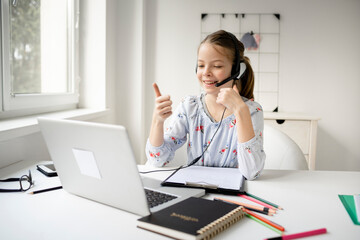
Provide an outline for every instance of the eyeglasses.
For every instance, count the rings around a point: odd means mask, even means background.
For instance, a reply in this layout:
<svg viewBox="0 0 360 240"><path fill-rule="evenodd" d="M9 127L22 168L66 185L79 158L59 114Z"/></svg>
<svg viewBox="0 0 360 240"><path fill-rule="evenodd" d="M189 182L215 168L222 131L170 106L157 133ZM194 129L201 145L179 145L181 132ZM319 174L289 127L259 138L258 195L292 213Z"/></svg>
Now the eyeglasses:
<svg viewBox="0 0 360 240"><path fill-rule="evenodd" d="M23 192L29 190L34 184L33 180L32 179L31 171L29 169L29 173L28 175L24 175L19 178L7 178L9 179L0 180L0 182L14 182L19 181L20 185L20 188L18 189L0 189L0 192Z"/></svg>

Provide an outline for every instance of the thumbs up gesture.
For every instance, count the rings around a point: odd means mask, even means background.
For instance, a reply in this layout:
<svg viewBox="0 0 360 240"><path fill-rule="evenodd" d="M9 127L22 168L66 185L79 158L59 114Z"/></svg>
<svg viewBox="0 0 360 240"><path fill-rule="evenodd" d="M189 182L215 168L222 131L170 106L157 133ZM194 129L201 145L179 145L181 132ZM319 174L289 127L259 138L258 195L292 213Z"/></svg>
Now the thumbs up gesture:
<svg viewBox="0 0 360 240"><path fill-rule="evenodd" d="M153 86L156 98L155 99L155 106L153 116L155 118L160 122L163 123L172 113L172 102L169 95L166 95L162 96L158 86L156 83L153 83Z"/></svg>

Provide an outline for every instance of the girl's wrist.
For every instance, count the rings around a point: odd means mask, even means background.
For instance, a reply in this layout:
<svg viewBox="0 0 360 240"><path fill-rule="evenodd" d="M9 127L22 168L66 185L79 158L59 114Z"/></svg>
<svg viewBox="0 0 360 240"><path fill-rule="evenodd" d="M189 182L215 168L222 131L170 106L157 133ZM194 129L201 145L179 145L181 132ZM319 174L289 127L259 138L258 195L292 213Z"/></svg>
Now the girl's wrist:
<svg viewBox="0 0 360 240"><path fill-rule="evenodd" d="M161 129L164 125L164 121L160 120L159 119L155 117L154 119L153 117L153 124L151 124L155 127L161 127Z"/></svg>
<svg viewBox="0 0 360 240"><path fill-rule="evenodd" d="M236 118L240 118L241 119L244 113L247 113L245 112L249 113L249 109L247 105L243 102L241 104L240 103L236 109L235 108L234 114Z"/></svg>
<svg viewBox="0 0 360 240"><path fill-rule="evenodd" d="M163 125L165 120L166 119L163 119L160 117L154 112L153 114L153 118L152 120L153 124L159 125Z"/></svg>

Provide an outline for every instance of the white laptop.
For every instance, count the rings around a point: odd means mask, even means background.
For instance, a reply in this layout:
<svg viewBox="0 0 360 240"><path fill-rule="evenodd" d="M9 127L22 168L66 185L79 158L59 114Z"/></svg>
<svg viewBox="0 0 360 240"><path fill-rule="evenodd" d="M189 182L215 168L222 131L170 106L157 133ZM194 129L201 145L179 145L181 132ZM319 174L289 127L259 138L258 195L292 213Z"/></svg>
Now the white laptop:
<svg viewBox="0 0 360 240"><path fill-rule="evenodd" d="M62 185L67 192L111 206L139 215L144 216L169 206L190 197L202 197L205 193L204 189L165 187L160 185L161 181L140 176L129 139L126 130L123 126L85 122L81 121L50 119L51 118L38 118L39 125ZM163 204L152 207L148 204L145 189L149 190L153 190L171 195L173 199Z"/></svg>

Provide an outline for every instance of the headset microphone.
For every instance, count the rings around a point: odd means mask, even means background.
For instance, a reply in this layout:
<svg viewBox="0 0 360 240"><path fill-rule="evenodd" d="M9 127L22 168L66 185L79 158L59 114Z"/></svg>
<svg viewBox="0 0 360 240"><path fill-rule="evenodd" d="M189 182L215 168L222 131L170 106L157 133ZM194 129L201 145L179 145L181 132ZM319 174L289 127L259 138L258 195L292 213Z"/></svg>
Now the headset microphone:
<svg viewBox="0 0 360 240"><path fill-rule="evenodd" d="M233 76L231 76L227 78L219 83L216 83L215 86L218 87L219 87L224 84L228 82L233 79ZM235 78L234 80L236 80Z"/></svg>
<svg viewBox="0 0 360 240"><path fill-rule="evenodd" d="M235 80L239 80L240 78L244 73L246 69L246 66L244 62L241 62L240 65L239 74L233 75L227 78L219 83L216 83L215 86L218 87L224 84L233 79Z"/></svg>

